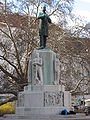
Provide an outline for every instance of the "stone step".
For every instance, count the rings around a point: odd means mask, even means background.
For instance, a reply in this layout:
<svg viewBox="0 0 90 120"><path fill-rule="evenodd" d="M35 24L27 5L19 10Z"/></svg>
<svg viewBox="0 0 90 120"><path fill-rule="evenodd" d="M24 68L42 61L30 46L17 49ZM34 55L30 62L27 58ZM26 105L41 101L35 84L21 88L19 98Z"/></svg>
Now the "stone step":
<svg viewBox="0 0 90 120"><path fill-rule="evenodd" d="M11 119L7 118L3 119L5 118L1 119L0 120L90 120L90 116L89 118L57 118L59 119L51 118L47 118L49 119L43 118L37 118L39 119L35 118L37 119L31 118L24 118L26 119L22 118L24 119L19 119L13 118Z"/></svg>
<svg viewBox="0 0 90 120"><path fill-rule="evenodd" d="M13 119L6 118L4 119L5 118L1 119L0 120L90 120L90 118L60 118L56 119L52 118L45 119L47 118L43 118L39 119L41 118L35 119L31 118L21 119L17 119L13 118Z"/></svg>
<svg viewBox="0 0 90 120"><path fill-rule="evenodd" d="M8 118L6 119L12 119L16 117L16 115L14 114L7 114L3 116L3 120L4 119Z"/></svg>
<svg viewBox="0 0 90 120"><path fill-rule="evenodd" d="M3 116L5 117L0 118L0 120L90 120L90 116L86 116L83 114L80 115L80 114L76 115L67 115L69 116L61 115L46 115L48 116L44 115L34 115L26 116L22 116L8 115Z"/></svg>
<svg viewBox="0 0 90 120"><path fill-rule="evenodd" d="M2 118L4 119L8 120L6 119L13 120L19 120L17 119L22 120L20 119L25 120L23 119L27 120L29 119L32 120L44 120L42 119L47 120L49 119L49 116L47 115L34 115L22 116L10 115L6 115Z"/></svg>

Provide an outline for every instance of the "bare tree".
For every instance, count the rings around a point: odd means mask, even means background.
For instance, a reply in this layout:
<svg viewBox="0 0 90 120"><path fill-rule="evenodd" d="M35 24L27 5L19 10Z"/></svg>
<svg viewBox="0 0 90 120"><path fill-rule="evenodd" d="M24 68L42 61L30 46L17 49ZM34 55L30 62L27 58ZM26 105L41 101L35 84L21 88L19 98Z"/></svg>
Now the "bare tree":
<svg viewBox="0 0 90 120"><path fill-rule="evenodd" d="M38 13L39 7L41 3L46 2L47 5L49 5L49 14L51 15L55 13L57 11L59 12L60 10L60 14L65 15L65 14L63 13L67 11L64 11L63 1L58 1L56 2L48 0L49 1L35 1L29 0L25 1L23 0L20 2L19 0L18 4L21 6L16 6L13 2L9 4L7 3L6 7L5 14L3 12L3 15L1 17L1 22L4 24L1 24L0 31L1 34L0 39L0 70L4 72L7 77L6 78L11 84L12 82L12 86L16 86L16 91L15 91L11 89L11 91L12 93L16 95L16 92L23 90L23 87L28 84L27 76L28 64L28 58L32 53L33 49L39 45L38 30L37 26L36 19ZM51 40L53 36L52 35L53 30L50 30L50 35L49 39L47 44L53 49L55 46L56 48L56 44L54 45ZM61 29L53 24L50 27L50 29L53 27L55 31ZM16 14L14 10L12 12L12 9L11 10L12 6L18 12ZM66 3L69 3L71 1L66 1ZM56 31L55 36L57 36L57 31ZM63 33L64 33L63 29L62 32ZM3 92L5 93L7 90ZM9 92L10 92L10 90L8 91ZM67 10L67 7L66 8Z"/></svg>
<svg viewBox="0 0 90 120"><path fill-rule="evenodd" d="M80 16L76 17L74 14L70 14L70 16L69 16L72 24L73 21L73 25L71 27L70 25L68 29L70 30L69 31L73 37L79 37L86 38L90 38L90 32L89 23L87 23L87 20L86 22L84 18Z"/></svg>
<svg viewBox="0 0 90 120"><path fill-rule="evenodd" d="M90 60L89 62L90 56L89 39L84 39L80 38L80 34L81 32L77 31L78 36L74 34L76 34L76 31L73 35L71 31L68 32L66 29L63 29L63 26L65 26L66 22L67 13L71 13L70 12L72 8L72 1L67 0L69 1L57 0L56 2L53 0L45 0L47 1L41 0L38 1L34 0L27 0L25 1L23 0L18 2L19 6L16 6L13 2L9 4L6 8L8 8L6 14L3 14L2 19L3 24L0 28L1 35L0 38L0 69L6 76L6 78L12 85L11 89L1 92L7 92L5 91L12 92L16 95L19 91L23 90L23 87L28 84L27 76L28 64L28 57L31 55L34 48L38 47L39 43L38 30L38 25L36 21L36 19L40 6L43 2L47 5L49 6L48 9L48 13L51 17L51 15L57 16L58 20L58 25L52 24L49 27L49 36L47 42L47 47L51 48L54 51L59 53L60 55L60 60L61 64L60 71L60 84L61 82L66 86L66 90L71 90L72 93L75 93L79 91L83 91L84 86L83 85L87 86L86 88L88 89L87 85L90 81L89 79L90 71ZM12 11L11 7L15 7L16 13ZM13 85L16 90L14 89L12 90Z"/></svg>

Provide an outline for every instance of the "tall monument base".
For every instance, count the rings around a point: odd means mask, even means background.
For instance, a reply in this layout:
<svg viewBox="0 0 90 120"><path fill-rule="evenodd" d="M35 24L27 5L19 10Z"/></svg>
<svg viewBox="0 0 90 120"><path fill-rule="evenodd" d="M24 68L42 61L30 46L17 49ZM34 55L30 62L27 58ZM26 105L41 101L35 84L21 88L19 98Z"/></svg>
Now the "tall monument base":
<svg viewBox="0 0 90 120"><path fill-rule="evenodd" d="M71 104L71 96L69 92L67 91L65 91L64 85L60 85L59 83L60 79L60 64L59 60L58 55L49 49L44 49L40 50L34 50L33 55L32 53L32 58L29 58L28 76L28 86L25 86L24 91L24 92L19 93L18 98L16 110L16 115L19 116L35 114L49 115L53 114L59 114L61 110L65 109L70 110Z"/></svg>

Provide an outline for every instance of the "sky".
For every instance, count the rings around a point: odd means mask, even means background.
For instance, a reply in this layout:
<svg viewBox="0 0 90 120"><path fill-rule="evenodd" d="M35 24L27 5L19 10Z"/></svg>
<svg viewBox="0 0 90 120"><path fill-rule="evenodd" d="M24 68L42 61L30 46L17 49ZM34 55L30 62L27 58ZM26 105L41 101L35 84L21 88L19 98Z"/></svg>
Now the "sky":
<svg viewBox="0 0 90 120"><path fill-rule="evenodd" d="M87 22L90 22L90 0L75 0L73 12L72 10L72 13L75 13L76 16L79 15L83 17L84 17Z"/></svg>
<svg viewBox="0 0 90 120"><path fill-rule="evenodd" d="M83 17L84 17L87 22L90 22L90 0L74 0L74 4L72 13L74 13L77 17L79 15ZM13 1L11 0L6 0L9 1ZM3 1L5 0L0 0ZM14 0L14 1L15 1L16 0Z"/></svg>

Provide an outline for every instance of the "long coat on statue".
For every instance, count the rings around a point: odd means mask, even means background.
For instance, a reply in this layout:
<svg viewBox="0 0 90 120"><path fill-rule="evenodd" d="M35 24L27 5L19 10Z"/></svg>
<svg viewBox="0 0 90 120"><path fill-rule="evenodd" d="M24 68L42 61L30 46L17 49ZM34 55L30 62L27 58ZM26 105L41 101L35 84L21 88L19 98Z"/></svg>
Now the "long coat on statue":
<svg viewBox="0 0 90 120"><path fill-rule="evenodd" d="M48 37L48 22L51 23L51 19L49 17L46 13L40 12L37 18L40 20L39 25L39 36L44 36Z"/></svg>

